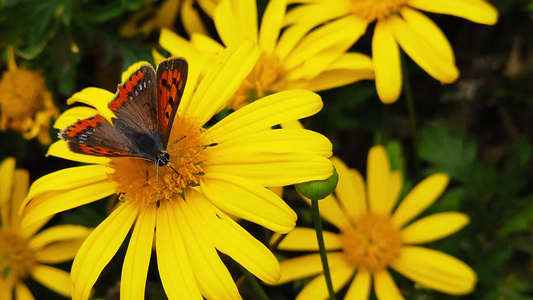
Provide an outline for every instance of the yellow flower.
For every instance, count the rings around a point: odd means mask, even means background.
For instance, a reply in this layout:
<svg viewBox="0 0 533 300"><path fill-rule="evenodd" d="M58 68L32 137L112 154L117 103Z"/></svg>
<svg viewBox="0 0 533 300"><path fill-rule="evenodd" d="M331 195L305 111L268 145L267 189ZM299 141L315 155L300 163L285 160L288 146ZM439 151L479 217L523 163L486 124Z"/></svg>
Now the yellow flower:
<svg viewBox="0 0 533 300"><path fill-rule="evenodd" d="M497 22L498 16L497 10L487 2L482 0L448 0L444 1L424 0L313 0L306 1L294 0L290 2L306 2L306 4L297 7L288 13L285 20L285 25L304 23L314 26L333 20L323 27L332 27L336 22L359 21L359 30L365 31L368 24L376 22L372 43L372 56L378 95L383 103L393 103L398 99L402 86L402 79L399 46L423 69L432 77L444 83L452 83L458 78L459 72L455 64L454 54L448 40L438 26L430 19L416 9L434 13L447 14L464 18L474 22L491 25Z"/></svg>
<svg viewBox="0 0 533 300"><path fill-rule="evenodd" d="M166 0L157 7L151 4L152 1L147 1L147 6L133 14L129 20L121 27L120 32L122 36L132 36L140 32L145 35L149 35L153 30L164 28L173 29L179 11L185 29L189 35L196 32L200 33L207 34L207 30L203 24L199 12L193 6L196 2L202 9L202 10L212 17L214 9L219 0Z"/></svg>
<svg viewBox="0 0 533 300"><path fill-rule="evenodd" d="M259 57L259 50L251 43L245 43L240 46L228 48L197 85L199 71L189 67L188 79L171 134L171 141L180 140L168 149L179 155L171 157L171 163L180 174L161 166L156 178L156 167L141 160L128 158L104 158L71 153L63 140L56 142L49 149L49 155L93 164L61 170L43 177L35 181L26 200L27 205L23 224L28 225L50 214L70 209L117 193L121 195L121 202L112 214L99 225L82 246L74 261L71 274L74 287L73 299L88 299L90 291L102 270L114 255L133 226L133 231L123 265L120 294L125 299L143 299L154 234L158 266L163 287L169 299L239 299L240 295L230 274L222 262L217 251L226 254L265 282L274 283L280 278L279 264L268 248L256 240L227 215L229 214L253 222L277 232L287 233L295 227L296 215L288 205L266 187L286 185L330 177L334 169L329 159L332 145L323 135L304 129L269 129L277 124L310 116L321 110L322 102L319 96L309 91L295 90L273 94L229 115L208 129L205 125L217 111L224 107L229 97L234 94ZM84 102L96 108L80 107L69 109L57 121L55 127L63 128L82 118L99 113L107 118L111 114L106 104L115 96L110 92L95 88L88 88L72 96L69 102ZM205 148L200 146L213 144L217 145Z"/></svg>
<svg viewBox="0 0 533 300"><path fill-rule="evenodd" d="M26 139L38 137L40 144L51 144L51 139L49 134L50 122L52 118L56 119L59 113L53 102L51 94L47 89L45 84L44 79L40 73L24 69L18 69L15 63L12 46L9 51L8 71L3 74L0 83L0 130L5 131L9 129L13 130L21 134Z"/></svg>
<svg viewBox="0 0 533 300"><path fill-rule="evenodd" d="M0 238L0 299L26 299L34 299L24 281L30 277L50 289L66 297L70 296L71 288L69 274L65 271L48 266L47 264L65 262L71 260L91 230L82 226L68 225L62 225L51 227L37 233L54 215L51 215L38 221L26 228L21 227L21 217L18 210L28 191L29 181L29 173L25 170L15 168L15 158L6 158L0 164L0 211L1 215Z"/></svg>
<svg viewBox="0 0 533 300"><path fill-rule="evenodd" d="M339 180L335 195L331 195L319 202L320 214L328 221L339 229L340 233L324 232L325 245L334 289L338 291L355 276L348 289L345 299L368 299L373 281L377 299L403 299L401 293L388 271L389 267L423 287L451 294L464 294L472 291L476 281L476 275L472 269L461 261L444 253L415 245L434 241L451 235L469 223L468 216L455 212L446 212L434 214L409 223L419 214L431 205L443 192L449 181L448 176L441 173L430 176L417 185L394 210L402 187L402 180L399 171L390 171L389 162L384 147L376 146L371 149L368 156L367 179L366 188L361 173L349 168L337 158L332 159L339 176ZM314 279L301 291L296 299L326 299L328 295L319 254L310 254L281 262L282 276L278 284L306 277L320 275ZM318 251L314 229L297 227L284 238L279 245L279 249L297 251Z"/></svg>
<svg viewBox="0 0 533 300"><path fill-rule="evenodd" d="M255 0L230 1L224 0L216 7L213 15L216 28L224 46L202 34L192 34L190 42L168 30L162 30L159 44L174 56L183 56L190 61L196 60L201 57L199 65L213 55L221 53L225 48L248 40L257 43L261 50L261 55L255 67L232 98L228 106L235 110L271 93L298 88L314 91L324 90L349 84L359 80L373 78L372 62L368 56L357 53L345 53L348 49L364 32L363 21L336 22L334 26L315 30L306 24L288 27L281 33L286 7L286 0L273 0L268 3L259 30L257 24L257 9ZM207 69L212 64L206 63Z"/></svg>

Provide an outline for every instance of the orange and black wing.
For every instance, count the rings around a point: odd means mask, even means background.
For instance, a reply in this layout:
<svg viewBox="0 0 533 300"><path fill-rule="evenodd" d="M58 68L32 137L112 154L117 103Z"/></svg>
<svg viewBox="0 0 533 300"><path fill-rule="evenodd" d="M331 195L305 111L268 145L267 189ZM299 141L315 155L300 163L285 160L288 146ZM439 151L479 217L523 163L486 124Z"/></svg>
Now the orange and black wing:
<svg viewBox="0 0 533 300"><path fill-rule="evenodd" d="M188 70L188 65L185 59L181 58L173 58L162 61L157 68L157 117L158 129L164 148L168 145L170 135L174 119L183 94L187 78Z"/></svg>

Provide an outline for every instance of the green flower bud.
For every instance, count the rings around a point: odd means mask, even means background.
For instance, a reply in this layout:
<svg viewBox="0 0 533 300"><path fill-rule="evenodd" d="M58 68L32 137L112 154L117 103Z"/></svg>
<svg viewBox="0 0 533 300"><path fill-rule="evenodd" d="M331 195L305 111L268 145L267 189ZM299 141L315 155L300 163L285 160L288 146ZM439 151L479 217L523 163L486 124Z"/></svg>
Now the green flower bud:
<svg viewBox="0 0 533 300"><path fill-rule="evenodd" d="M296 189L300 194L309 199L314 200L318 200L323 199L333 192L337 186L338 178L338 172L334 169L332 176L324 180L319 180L301 183L295 185Z"/></svg>

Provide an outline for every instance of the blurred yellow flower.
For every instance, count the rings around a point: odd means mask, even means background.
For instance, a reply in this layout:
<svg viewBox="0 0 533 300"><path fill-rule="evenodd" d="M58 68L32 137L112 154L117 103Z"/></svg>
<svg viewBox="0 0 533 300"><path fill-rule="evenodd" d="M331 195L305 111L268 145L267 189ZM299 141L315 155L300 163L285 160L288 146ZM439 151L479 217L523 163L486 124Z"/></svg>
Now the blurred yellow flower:
<svg viewBox="0 0 533 300"><path fill-rule="evenodd" d="M219 0L165 0L158 7L152 4L153 1L147 1L146 5L140 10L134 13L126 23L120 28L120 34L124 36L132 36L138 33L149 35L152 31L164 28L173 30L179 12L184 27L188 34L199 33L207 34L207 30L203 24L200 14L194 6L197 3L207 15L212 17L215 7Z"/></svg>
<svg viewBox="0 0 533 300"><path fill-rule="evenodd" d="M344 299L368 299L373 281L377 299L404 299L387 269L391 268L425 288L433 289L450 294L466 294L472 291L477 279L475 272L467 265L461 261L444 253L415 245L434 241L453 234L469 223L469 217L459 212L446 212L434 214L409 223L418 215L431 205L442 194L449 182L448 176L441 173L430 176L417 185L395 209L402 186L402 179L399 171L391 171L385 149L379 145L371 149L368 156L367 179L366 186L360 173L347 167L343 162L336 158L332 159L339 176L339 181L335 193L318 202L321 216L339 229L340 233L324 232L325 245L334 289L338 291L352 280ZM326 299L328 294L319 253L289 259L281 262L282 276L278 284L302 278L319 275L303 288L296 299ZM279 245L279 249L295 251L318 251L314 229L297 227L284 238ZM276 242L277 236L271 242Z"/></svg>
<svg viewBox="0 0 533 300"><path fill-rule="evenodd" d="M51 144L51 139L49 134L50 122L52 118L58 118L59 112L53 102L51 94L47 89L45 84L44 79L40 73L24 69L17 68L14 58L12 47L10 48L8 62L9 69L2 76L0 83L0 130L5 131L9 129L18 132L26 139L38 137L40 144Z"/></svg>
<svg viewBox="0 0 533 300"><path fill-rule="evenodd" d="M212 62L209 58L222 52L225 47L236 45L244 41L252 41L257 44L261 50L261 55L255 67L227 105L234 110L272 93L298 88L314 91L320 91L349 84L364 79L373 79L372 62L368 56L358 53L345 53L349 48L364 32L364 22L353 19L334 23L331 27L312 30L314 26L306 24L288 27L282 32L286 6L286 0L273 0L268 3L259 29L257 23L257 9L255 0L241 0L237 1L223 0L215 9L213 17L217 31L224 45L203 34L193 34L189 41L168 30L161 30L160 45L174 56L183 56L190 61L200 60L200 68L205 61L211 62L204 65L208 69Z"/></svg>
<svg viewBox="0 0 533 300"><path fill-rule="evenodd" d="M298 24L307 24L315 26L334 20L323 27L333 27L336 22L351 20L357 20L361 31L365 31L368 24L376 21L372 43L372 58L378 95L383 103L394 103L399 97L402 86L402 79L399 46L422 68L431 76L443 83L452 83L458 78L459 72L455 64L454 54L449 42L441 30L433 21L418 10L461 17L477 23L492 25L496 23L498 18L498 11L487 2L482 0L449 0L443 1L423 0L288 0L293 3L305 3L288 12L284 22L285 25Z"/></svg>
<svg viewBox="0 0 533 300"><path fill-rule="evenodd" d="M53 215L44 218L26 228L21 227L20 207L28 191L29 181L29 173L25 170L15 168L15 158L6 158L0 164L0 211L1 215L0 238L0 299L29 299L34 299L24 281L30 277L52 290L66 297L70 297L71 284L68 272L45 265L66 262L73 258L84 240L91 231L86 227L71 225L62 225L51 227L37 233L50 219Z"/></svg>
<svg viewBox="0 0 533 300"><path fill-rule="evenodd" d="M167 297L173 299L241 299L240 295L231 275L222 262L217 251L226 254L263 281L274 284L281 275L278 262L272 253L228 216L228 214L256 223L276 232L287 233L295 227L296 214L284 201L265 187L281 186L330 177L334 169L329 158L332 146L328 139L317 133L303 129L286 129L266 130L280 123L313 115L321 109L322 101L318 95L304 90L294 90L273 94L229 115L208 129L203 127L235 92L251 70L259 56L259 50L249 41L237 47L228 47L198 85L199 70L189 67L186 87L175 119L170 141L179 141L168 148L176 154L169 159L179 174L161 166L156 176L156 166L135 158L107 158L71 153L64 141L58 141L50 147L48 154L75 161L92 163L91 165L69 168L45 176L35 181L26 200L27 205L23 225L30 225L44 217L101 199L115 193L121 194L121 204L95 229L81 248L72 266L73 299L87 299L91 289L103 269L115 254L133 227L132 233L122 270L120 293L123 299L144 299L146 280L154 237L159 272ZM114 97L113 93L95 88L88 88L72 96L68 103L83 102L97 108L81 107L73 108L62 114L55 124L55 128L65 128L79 119L99 114L109 118L111 113L107 106ZM216 145L205 148L198 145Z"/></svg>

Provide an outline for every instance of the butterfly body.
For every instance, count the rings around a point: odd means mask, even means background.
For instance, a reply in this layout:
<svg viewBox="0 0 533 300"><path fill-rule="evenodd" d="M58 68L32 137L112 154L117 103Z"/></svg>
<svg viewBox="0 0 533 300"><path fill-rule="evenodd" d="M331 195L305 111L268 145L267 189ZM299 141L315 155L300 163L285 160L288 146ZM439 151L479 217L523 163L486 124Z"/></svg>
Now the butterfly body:
<svg viewBox="0 0 533 300"><path fill-rule="evenodd" d="M99 114L76 122L59 133L59 137L65 141L72 152L91 155L109 157L135 157L150 161L159 167L170 166L170 155L167 150L169 138L173 122L184 90L188 69L187 62L182 58L173 58L161 62L156 71L149 65L143 65L138 69L120 86L114 98L109 102L108 107L115 115L112 124Z"/></svg>

